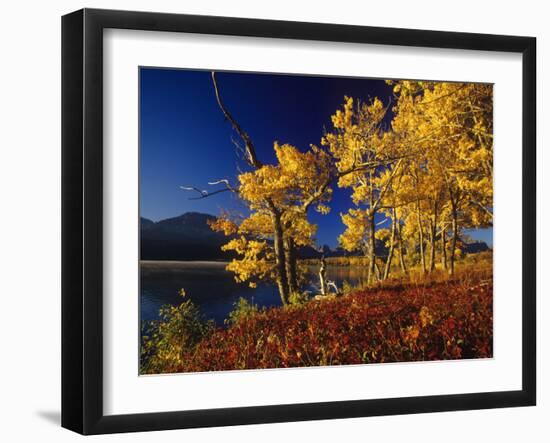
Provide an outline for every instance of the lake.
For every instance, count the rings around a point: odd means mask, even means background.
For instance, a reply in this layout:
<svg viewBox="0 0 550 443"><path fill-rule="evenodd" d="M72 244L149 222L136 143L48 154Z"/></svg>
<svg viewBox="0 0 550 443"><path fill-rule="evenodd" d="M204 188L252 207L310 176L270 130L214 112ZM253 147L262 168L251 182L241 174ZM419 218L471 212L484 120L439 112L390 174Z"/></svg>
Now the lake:
<svg viewBox="0 0 550 443"><path fill-rule="evenodd" d="M275 284L259 284L256 289L249 288L247 284L234 282L234 274L225 270L226 263L220 262L182 262L160 261L141 261L140 266L141 275L140 302L141 320L150 320L158 318L159 307L166 304L177 305L183 302L178 289L184 288L187 296L198 306L206 318L215 320L218 325L222 326L229 313L233 310L235 302L241 297L262 307L280 306L281 302ZM340 289L344 281L356 285L366 279L367 271L365 267L349 267L327 266L327 280L334 281ZM308 270L311 277L310 290L314 290L318 283L318 266L309 266Z"/></svg>

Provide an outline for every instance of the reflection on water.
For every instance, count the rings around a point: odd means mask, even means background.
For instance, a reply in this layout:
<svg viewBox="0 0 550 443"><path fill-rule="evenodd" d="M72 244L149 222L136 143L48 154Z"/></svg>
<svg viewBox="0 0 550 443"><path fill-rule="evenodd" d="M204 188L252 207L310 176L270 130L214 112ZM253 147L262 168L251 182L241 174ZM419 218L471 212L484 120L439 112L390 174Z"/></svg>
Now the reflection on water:
<svg viewBox="0 0 550 443"><path fill-rule="evenodd" d="M178 305L182 300L178 293L180 288L184 288L188 297L199 306L204 315L208 318L214 319L218 325L223 325L223 321L233 309L233 304L241 297L253 302L262 307L280 306L281 302L275 286L271 284L262 284L254 289L249 288L246 284L236 283L231 272L225 271L225 263L215 262L141 262L140 267L141 272L140 307L141 320L149 320L158 318L158 312L160 307L165 304ZM334 281L340 288L344 281L356 286L367 277L365 267L345 267L327 266L327 279ZM310 288L314 292L318 282L317 273L319 268L311 265L308 269L311 277Z"/></svg>

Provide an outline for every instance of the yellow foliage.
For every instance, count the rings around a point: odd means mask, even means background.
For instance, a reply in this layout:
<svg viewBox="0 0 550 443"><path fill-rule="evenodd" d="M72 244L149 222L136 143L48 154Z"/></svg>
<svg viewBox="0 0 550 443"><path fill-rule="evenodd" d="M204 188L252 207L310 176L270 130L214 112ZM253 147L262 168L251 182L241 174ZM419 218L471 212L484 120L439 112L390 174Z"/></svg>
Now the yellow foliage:
<svg viewBox="0 0 550 443"><path fill-rule="evenodd" d="M384 242L389 247L390 237L404 246L398 250L413 256L423 255L429 241L434 252L436 238L445 235L457 239L462 228L492 226L493 186L493 121L492 86L482 84L418 81L386 81L392 86L394 97L391 124L388 128L387 107L378 97L364 102L345 96L342 104L331 117L332 127L321 139L321 148L314 145L303 151L290 144L273 143L276 161L272 164L260 164L238 176L237 194L247 207L250 214L238 223L223 216L210 224L213 229L231 237L222 250L232 251L238 256L228 266L238 281L255 285L259 280L276 278L274 245L276 236L281 235L286 248L314 245L317 226L307 219L310 208L322 214L329 214L333 181L343 188L350 188L353 206L341 217L346 229L338 240L346 251L371 251L371 265L375 260L373 248L375 238ZM373 226L381 213L393 222L399 232ZM446 248L453 258L462 253L447 243ZM430 322L430 313L422 311L423 325ZM408 331L406 336L414 339L416 331Z"/></svg>
<svg viewBox="0 0 550 443"><path fill-rule="evenodd" d="M339 242L342 248L343 248L347 251L352 251L363 248L366 240L365 239L368 231L368 227L366 219L367 215L365 210L351 208L347 214L341 214L342 221L346 226L346 230L339 238Z"/></svg>
<svg viewBox="0 0 550 443"><path fill-rule="evenodd" d="M274 222L278 220L284 244L293 245L287 247L298 247L313 244L317 226L308 221L308 209L311 207L323 214L327 214L330 209L326 204L332 196L332 190L329 185L332 180L332 159L327 151L312 145L304 152L289 144L281 144L274 142L274 150L277 161L275 165L267 164L239 175L238 195L247 205L251 215L241 220L238 224L223 217L210 224L212 228L229 236L237 236L231 239L221 248L225 251L234 251L238 256L226 268L234 273L237 282L248 282L253 288L259 280L276 278L274 244L276 232ZM301 273L299 266L295 266L299 277Z"/></svg>
<svg viewBox="0 0 550 443"><path fill-rule="evenodd" d="M208 224L212 230L225 233L223 234L227 236L237 233L238 227L235 223L224 217L220 217L212 221L208 220Z"/></svg>

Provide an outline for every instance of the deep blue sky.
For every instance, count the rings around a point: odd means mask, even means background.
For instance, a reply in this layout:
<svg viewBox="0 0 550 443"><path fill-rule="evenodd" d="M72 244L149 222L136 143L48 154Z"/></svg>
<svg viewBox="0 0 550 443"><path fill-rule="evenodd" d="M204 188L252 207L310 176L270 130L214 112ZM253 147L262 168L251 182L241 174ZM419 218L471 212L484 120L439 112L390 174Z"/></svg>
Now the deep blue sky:
<svg viewBox="0 0 550 443"><path fill-rule="evenodd" d="M174 69L140 68L140 216L156 221L192 211L219 215L222 208L245 212L245 208L229 193L222 193L202 200L188 200L193 194L180 190L179 185L191 185L211 191L216 188L207 185L208 181L226 178L234 183L239 169L246 170L246 164L237 156L230 136L236 137L217 105L209 71L201 71ZM387 105L392 89L381 80L219 72L216 78L226 106L253 140L261 160L266 163L274 163L273 142L289 143L305 151L311 143L319 145L324 127L330 128L330 117L341 104L345 95L364 100L377 96ZM312 212L312 221L318 224L317 242L335 247L344 227L339 214L351 206L349 191L335 188L330 215L323 216ZM492 230L469 233L492 244Z"/></svg>

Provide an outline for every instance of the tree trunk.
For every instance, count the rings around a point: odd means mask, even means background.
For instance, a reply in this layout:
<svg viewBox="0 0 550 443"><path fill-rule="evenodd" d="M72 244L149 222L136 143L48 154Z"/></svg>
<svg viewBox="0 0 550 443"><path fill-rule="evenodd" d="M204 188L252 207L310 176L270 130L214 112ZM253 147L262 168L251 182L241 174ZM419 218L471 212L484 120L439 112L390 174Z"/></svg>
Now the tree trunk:
<svg viewBox="0 0 550 443"><path fill-rule="evenodd" d="M299 292L298 282L297 269L296 246L291 238L290 238L285 241L286 251L285 255L286 265L286 270L288 281L288 286L290 294Z"/></svg>
<svg viewBox="0 0 550 443"><path fill-rule="evenodd" d="M458 216L457 212L456 205L452 199L451 203L452 207L452 228L453 234L451 239L450 252L449 274L454 276L455 268L455 253L456 245L458 237L458 219L457 221Z"/></svg>
<svg viewBox="0 0 550 443"><path fill-rule="evenodd" d="M396 227L397 231L398 247L398 249L400 264L401 269L404 274L407 274L407 269L404 257L404 249L400 223L398 222Z"/></svg>
<svg viewBox="0 0 550 443"><path fill-rule="evenodd" d="M375 258L375 277L377 281L380 281L381 279L381 274L378 263L376 261L376 255Z"/></svg>
<svg viewBox="0 0 550 443"><path fill-rule="evenodd" d="M433 272L435 268L435 263L436 241L437 218L437 206L434 209L434 214L433 219L430 224L430 253L429 272Z"/></svg>
<svg viewBox="0 0 550 443"><path fill-rule="evenodd" d="M433 228L431 228L430 231L430 248L429 263L429 267L428 265L429 272L433 272L435 268L435 250L436 246L435 235Z"/></svg>
<svg viewBox="0 0 550 443"><path fill-rule="evenodd" d="M368 283L371 284L375 277L376 268L376 264L375 237L375 212L371 209L368 216L369 232L369 260Z"/></svg>
<svg viewBox="0 0 550 443"><path fill-rule="evenodd" d="M381 279L385 280L389 277L394 248L396 229L396 212L394 208L393 210L392 219L392 223L390 241L390 245L384 271L383 278Z"/></svg>
<svg viewBox="0 0 550 443"><path fill-rule="evenodd" d="M328 291L326 279L326 261L324 255L321 257L320 264L319 277L321 294L325 296L328 295Z"/></svg>
<svg viewBox="0 0 550 443"><path fill-rule="evenodd" d="M287 305L289 300L289 294L288 279L286 269L286 264L283 237L283 231L280 214L276 213L272 214L272 219L274 230L274 247L276 267L276 282L283 305Z"/></svg>
<svg viewBox="0 0 550 443"><path fill-rule="evenodd" d="M446 241L446 230L447 229L443 228L441 234L441 239L442 259L442 265L444 270L447 270L447 260Z"/></svg>
<svg viewBox="0 0 550 443"><path fill-rule="evenodd" d="M422 271L425 275L426 271L426 266L424 246L424 238L423 227L421 218L420 207L418 200L417 202L417 221L419 233L419 240L420 258L422 267Z"/></svg>

